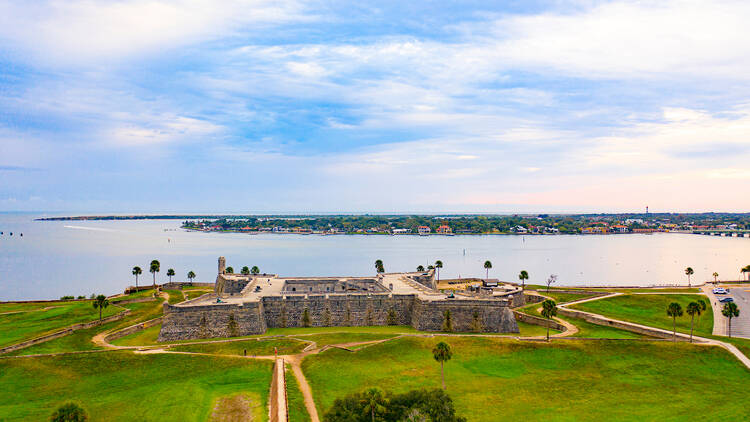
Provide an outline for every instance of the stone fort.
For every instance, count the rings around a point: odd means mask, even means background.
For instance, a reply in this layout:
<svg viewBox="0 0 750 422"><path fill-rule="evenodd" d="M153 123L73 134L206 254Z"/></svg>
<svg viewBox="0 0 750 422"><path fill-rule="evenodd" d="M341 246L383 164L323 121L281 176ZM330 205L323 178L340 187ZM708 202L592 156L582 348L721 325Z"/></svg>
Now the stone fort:
<svg viewBox="0 0 750 422"><path fill-rule="evenodd" d="M519 332L511 307L523 305L523 292L514 285L500 286L481 295L446 294L436 290L434 271L407 273L381 273L371 277L280 277L274 274L254 274L248 275L227 273L225 258L220 256L214 292L176 305L164 304L164 315L158 341L241 336L263 333L270 327L401 325L409 325L420 331L439 331L513 333Z"/></svg>

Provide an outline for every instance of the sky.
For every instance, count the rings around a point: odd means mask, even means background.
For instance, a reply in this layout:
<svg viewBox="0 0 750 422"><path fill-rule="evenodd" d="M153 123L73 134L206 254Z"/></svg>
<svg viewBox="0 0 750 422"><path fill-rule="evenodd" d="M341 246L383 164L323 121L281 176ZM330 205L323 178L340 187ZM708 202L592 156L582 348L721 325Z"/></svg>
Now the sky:
<svg viewBox="0 0 750 422"><path fill-rule="evenodd" d="M750 211L750 35L750 1L414 1L275 1L41 0L32 2L0 0L0 211L54 211L76 213L246 213L641 212L648 205L652 212Z"/></svg>

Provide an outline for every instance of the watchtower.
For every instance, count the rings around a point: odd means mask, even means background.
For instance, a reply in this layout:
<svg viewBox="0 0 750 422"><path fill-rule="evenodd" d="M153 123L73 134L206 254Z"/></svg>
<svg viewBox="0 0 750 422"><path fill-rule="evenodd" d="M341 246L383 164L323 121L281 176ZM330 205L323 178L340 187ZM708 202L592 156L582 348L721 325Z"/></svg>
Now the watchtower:
<svg viewBox="0 0 750 422"><path fill-rule="evenodd" d="M226 266L226 262L225 257L221 256L218 259L218 274L224 274L225 272Z"/></svg>

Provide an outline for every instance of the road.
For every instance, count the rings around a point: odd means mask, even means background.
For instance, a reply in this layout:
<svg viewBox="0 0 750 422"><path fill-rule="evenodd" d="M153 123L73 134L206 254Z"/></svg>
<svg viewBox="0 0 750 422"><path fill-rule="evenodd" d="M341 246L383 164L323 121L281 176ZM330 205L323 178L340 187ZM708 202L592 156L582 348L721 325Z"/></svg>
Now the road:
<svg viewBox="0 0 750 422"><path fill-rule="evenodd" d="M739 317L733 318L731 330L733 337L739 337L750 338L750 285L720 285L730 290L728 295L715 295L711 292L712 286L704 289L704 291L711 300L714 311L715 327L714 334L719 335L727 335L727 318L720 313L724 304L717 300L723 297L732 297L740 311Z"/></svg>

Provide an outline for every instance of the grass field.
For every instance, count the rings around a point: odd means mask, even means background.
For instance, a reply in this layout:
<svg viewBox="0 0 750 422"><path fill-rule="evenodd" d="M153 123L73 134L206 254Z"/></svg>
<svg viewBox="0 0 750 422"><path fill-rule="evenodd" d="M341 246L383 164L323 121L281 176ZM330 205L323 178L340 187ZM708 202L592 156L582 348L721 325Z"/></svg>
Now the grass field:
<svg viewBox="0 0 750 422"><path fill-rule="evenodd" d="M543 292L542 294L551 298L559 305L560 304L570 302L577 300L593 297L595 295L585 294L564 293L556 292L551 290L549 293ZM541 304L538 305L541 306Z"/></svg>
<svg viewBox="0 0 750 422"><path fill-rule="evenodd" d="M422 387L440 388L439 366L432 357L431 348L440 340L448 342L454 350L453 359L445 364L446 383L459 413L472 421L521 420L678 420L696 417L744 420L750 418L750 408L746 407L744 389L738 387L750 384L750 372L723 349L670 342L622 341L589 341L525 342L499 338L456 337L447 339L407 337L364 348L354 353L334 349L304 359L303 369L311 385L320 413L328 409L336 398L374 385L400 392ZM716 397L721 397L721 405L717 406ZM739 388L726 388L728 384Z"/></svg>
<svg viewBox="0 0 750 422"><path fill-rule="evenodd" d="M662 288L628 288L606 287L578 287L550 286L550 292L557 290L577 290L597 292L610 292L633 293L699 293L701 289L697 288L680 287ZM543 294L547 289L546 285L527 284L525 289L532 290L536 290Z"/></svg>
<svg viewBox="0 0 750 422"><path fill-rule="evenodd" d="M277 339L260 339L218 342L175 346L171 347L170 350L185 352L243 356L246 350L248 356L254 356L273 355L275 347L279 355L288 354L295 354L301 352L308 344L294 339L282 338Z"/></svg>
<svg viewBox="0 0 750 422"><path fill-rule="evenodd" d="M57 353L69 351L75 351L94 350L99 348L90 341L98 332L109 331L119 329L150 319L152 319L161 315L161 302L142 302L119 305L124 308L131 309L131 313L121 320L110 322L103 325L81 330L77 330L70 334L60 338L42 343L9 353L8 355L24 355L50 353Z"/></svg>
<svg viewBox="0 0 750 422"><path fill-rule="evenodd" d="M318 347L333 344L338 344L358 342L364 342L392 338L397 335L391 334L365 333L327 333L325 334L321 334L298 336L297 338L303 340L312 341L316 343Z"/></svg>
<svg viewBox="0 0 750 422"><path fill-rule="evenodd" d="M164 354L138 355L128 352L101 352L49 357L0 359L0 419L5 421L26 420L47 420L52 411L64 401L73 400L81 404L89 413L93 420L124 421L142 420L177 421L203 421L208 419L215 401L221 397L246 392L260 405L256 420L268 420L266 407L271 375L272 362L230 358Z"/></svg>
<svg viewBox="0 0 750 422"><path fill-rule="evenodd" d="M574 325L580 330L571 337L588 338L624 339L636 339L651 338L647 336L616 328L589 323L582 319L576 318L560 317Z"/></svg>
<svg viewBox="0 0 750 422"><path fill-rule="evenodd" d="M667 306L672 302L677 302L682 306L683 312L687 307L688 303L702 298L707 304L707 310L701 314L700 321L696 316L694 334L699 335L711 335L713 326L713 315L707 298L702 295L684 294L670 294L648 295L624 295L572 305L571 308L599 314L616 319L672 330L672 318L666 315ZM677 332L690 333L690 315L685 314L677 319Z"/></svg>
<svg viewBox="0 0 750 422"><path fill-rule="evenodd" d="M181 302L185 300L181 290L165 290L163 291L169 295L169 303L171 304L175 304Z"/></svg>
<svg viewBox="0 0 750 422"><path fill-rule="evenodd" d="M11 313L0 315L0 324L3 328L0 332L0 347L9 345L33 338L62 329L74 324L97 320L99 316L98 310L93 308L91 300L47 303L42 307L32 304L28 312ZM103 310L102 314L103 318L124 310L117 306L111 305ZM9 308L19 310L14 306Z"/></svg>
<svg viewBox="0 0 750 422"><path fill-rule="evenodd" d="M290 366L286 364L287 401L289 416L289 422L308 422L311 420L304 403L304 399L298 382Z"/></svg>
<svg viewBox="0 0 750 422"><path fill-rule="evenodd" d="M201 296L207 293L211 293L214 291L212 290L190 289L192 290L185 290L185 294L187 294L188 298L188 300L191 300Z"/></svg>

